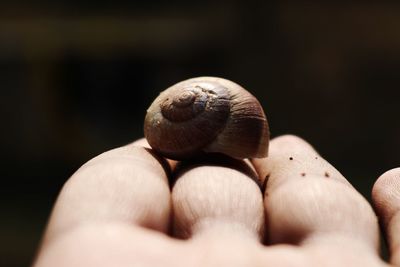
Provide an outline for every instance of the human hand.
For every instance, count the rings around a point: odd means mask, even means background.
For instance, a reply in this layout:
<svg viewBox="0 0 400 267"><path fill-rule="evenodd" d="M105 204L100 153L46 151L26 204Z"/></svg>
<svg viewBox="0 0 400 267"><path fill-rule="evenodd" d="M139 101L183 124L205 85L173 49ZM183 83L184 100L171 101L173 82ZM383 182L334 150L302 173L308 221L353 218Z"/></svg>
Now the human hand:
<svg viewBox="0 0 400 267"><path fill-rule="evenodd" d="M143 146L143 140L104 153L86 163L65 184L56 203L34 267L101 266L290 266L388 266L379 257L379 229L376 215L368 203L335 168L328 163L306 142L294 136L282 136L271 141L268 158L249 161L242 161L221 157L200 159L195 162L178 163L164 160ZM400 219L398 211L400 206L400 168L386 173L378 179L373 189L373 198L379 217L386 232L390 247L392 264L400 267Z"/></svg>

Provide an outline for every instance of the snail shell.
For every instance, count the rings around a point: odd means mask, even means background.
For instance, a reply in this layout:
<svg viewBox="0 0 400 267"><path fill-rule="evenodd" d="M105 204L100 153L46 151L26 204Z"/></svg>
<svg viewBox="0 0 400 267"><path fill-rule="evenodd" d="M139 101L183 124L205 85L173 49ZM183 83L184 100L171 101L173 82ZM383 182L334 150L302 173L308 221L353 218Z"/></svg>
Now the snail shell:
<svg viewBox="0 0 400 267"><path fill-rule="evenodd" d="M150 145L155 151L168 158L182 160L204 153L222 153L235 158L258 158L267 156L269 140L269 129L266 117L260 104L256 98L236 83L225 79L213 77L200 77L183 81L172 86L165 90L156 98L147 111L144 124L144 134Z"/></svg>

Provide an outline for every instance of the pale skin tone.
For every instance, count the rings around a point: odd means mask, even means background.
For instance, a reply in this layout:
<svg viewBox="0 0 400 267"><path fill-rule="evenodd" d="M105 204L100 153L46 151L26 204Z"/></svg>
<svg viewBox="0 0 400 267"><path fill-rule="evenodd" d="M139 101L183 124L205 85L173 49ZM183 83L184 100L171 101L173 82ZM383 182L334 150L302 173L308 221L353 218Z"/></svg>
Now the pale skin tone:
<svg viewBox="0 0 400 267"><path fill-rule="evenodd" d="M276 267L302 266L390 266L379 257L379 219L389 244L391 266L400 266L400 168L389 171L378 178L372 190L372 194L375 210L337 170L327 162L306 141L294 136L283 136L271 140L269 158L246 161L232 160L221 156L180 164L162 159L148 149L144 140L106 152L85 164L65 183L54 208L34 267L123 266L270 266Z"/></svg>

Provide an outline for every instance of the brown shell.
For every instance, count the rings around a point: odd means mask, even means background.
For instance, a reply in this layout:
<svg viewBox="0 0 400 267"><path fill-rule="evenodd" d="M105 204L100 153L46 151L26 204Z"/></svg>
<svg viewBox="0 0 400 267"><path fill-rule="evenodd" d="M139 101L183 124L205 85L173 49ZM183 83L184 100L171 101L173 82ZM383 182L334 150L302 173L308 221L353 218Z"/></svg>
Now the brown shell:
<svg viewBox="0 0 400 267"><path fill-rule="evenodd" d="M159 95L147 110L144 126L144 133L151 147L165 157L173 159L186 159L205 152L214 152L223 153L236 158L247 158L266 157L269 143L269 130L267 120L260 104L254 96L237 84L225 79L213 77L200 77L183 81L170 87Z"/></svg>

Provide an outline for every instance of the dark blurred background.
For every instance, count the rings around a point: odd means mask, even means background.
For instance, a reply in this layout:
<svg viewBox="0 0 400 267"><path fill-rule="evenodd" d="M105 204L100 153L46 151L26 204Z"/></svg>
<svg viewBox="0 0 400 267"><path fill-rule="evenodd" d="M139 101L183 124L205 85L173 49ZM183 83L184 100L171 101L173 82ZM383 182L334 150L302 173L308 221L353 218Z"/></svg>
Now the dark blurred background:
<svg viewBox="0 0 400 267"><path fill-rule="evenodd" d="M142 136L142 123L147 107L160 91L181 80L202 75L222 76L239 83L259 98L268 116L273 136L289 133L297 134L309 141L368 198L373 181L384 171L399 165L400 131L399 111L400 57L400 4L393 1L366 1L362 2L326 1L319 3L300 1L166 1L51 1L47 0L27 1L4 1L0 1L0 76L2 125L0 139L1 184L0 257L2 266L27 266L31 262L56 196L66 179L84 162L103 151L125 144Z"/></svg>

